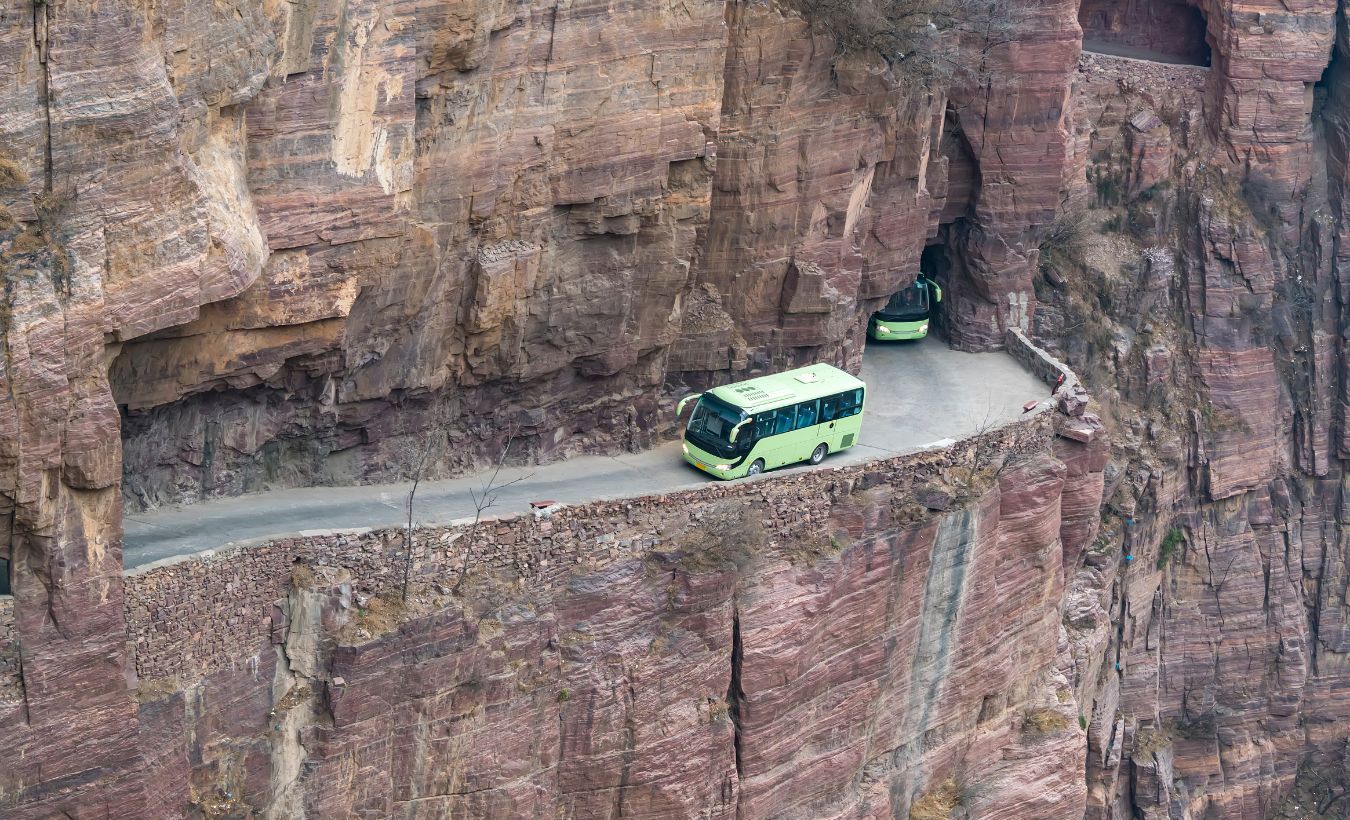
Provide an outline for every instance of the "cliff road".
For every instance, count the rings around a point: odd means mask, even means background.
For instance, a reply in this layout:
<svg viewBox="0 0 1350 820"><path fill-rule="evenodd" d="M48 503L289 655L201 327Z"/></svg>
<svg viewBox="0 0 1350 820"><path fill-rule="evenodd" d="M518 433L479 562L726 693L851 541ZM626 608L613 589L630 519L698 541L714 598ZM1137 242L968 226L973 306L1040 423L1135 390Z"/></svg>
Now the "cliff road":
<svg viewBox="0 0 1350 820"><path fill-rule="evenodd" d="M941 447L1021 416L1025 402L1049 397L1048 387L1005 352L974 354L951 350L943 341L932 338L916 343L870 343L860 374L868 386L867 406L860 443L848 451L830 456L821 468L846 465L932 446ZM395 485L288 489L126 515L125 520L124 561L128 569L176 556L195 553L238 541L267 539L314 530L395 526L406 522L409 484ZM613 456L580 456L539 467L503 469L497 477L493 506L484 513L493 517L523 513L535 499L571 504L607 498L656 494L693 487L711 480L689 466L680 457L678 441L636 453ZM414 498L414 521L420 525L443 524L475 515L475 493L486 491L490 471L457 479L421 482Z"/></svg>

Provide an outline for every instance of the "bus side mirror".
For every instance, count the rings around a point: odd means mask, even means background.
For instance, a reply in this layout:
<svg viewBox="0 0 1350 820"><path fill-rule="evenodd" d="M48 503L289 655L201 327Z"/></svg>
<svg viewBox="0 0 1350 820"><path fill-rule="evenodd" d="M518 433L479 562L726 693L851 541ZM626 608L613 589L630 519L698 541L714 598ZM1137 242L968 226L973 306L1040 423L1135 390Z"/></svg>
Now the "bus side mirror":
<svg viewBox="0 0 1350 820"><path fill-rule="evenodd" d="M676 412L676 416L677 420L682 413L686 405L691 401L700 398L702 394L693 394L685 397L677 403Z"/></svg>
<svg viewBox="0 0 1350 820"><path fill-rule="evenodd" d="M736 443L742 428L753 421L753 418L747 418L733 427L729 434L729 442L733 444Z"/></svg>
<svg viewBox="0 0 1350 820"><path fill-rule="evenodd" d="M932 282L931 285L933 292L935 302L941 302L943 297L943 292L936 282Z"/></svg>

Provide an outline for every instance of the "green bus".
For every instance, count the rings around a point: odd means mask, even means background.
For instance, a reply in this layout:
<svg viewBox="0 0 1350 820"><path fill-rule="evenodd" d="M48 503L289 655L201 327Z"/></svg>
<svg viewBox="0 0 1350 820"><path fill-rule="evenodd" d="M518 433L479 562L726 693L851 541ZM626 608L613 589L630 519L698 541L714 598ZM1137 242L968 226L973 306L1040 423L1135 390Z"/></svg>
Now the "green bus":
<svg viewBox="0 0 1350 820"><path fill-rule="evenodd" d="M932 306L942 300L942 289L921 273L913 285L892 296L884 308L873 315L869 322L868 334L874 339L883 341L923 339L928 332Z"/></svg>
<svg viewBox="0 0 1350 820"><path fill-rule="evenodd" d="M698 400L684 433L683 452L686 461L718 479L731 479L756 475L768 469L804 461L818 465L827 454L854 446L860 432L865 394L865 382L839 369L823 363L731 384L683 398L676 407L677 418L691 401Z"/></svg>

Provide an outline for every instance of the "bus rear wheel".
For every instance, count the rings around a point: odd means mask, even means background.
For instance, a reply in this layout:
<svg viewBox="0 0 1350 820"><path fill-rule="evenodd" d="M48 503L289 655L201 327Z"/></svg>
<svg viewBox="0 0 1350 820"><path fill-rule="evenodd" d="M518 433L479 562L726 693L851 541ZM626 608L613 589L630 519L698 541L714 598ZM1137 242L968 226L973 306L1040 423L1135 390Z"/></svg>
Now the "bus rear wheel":
<svg viewBox="0 0 1350 820"><path fill-rule="evenodd" d="M756 459L749 467L746 474L748 478L754 476L761 474L764 470L765 465L763 459Z"/></svg>
<svg viewBox="0 0 1350 820"><path fill-rule="evenodd" d="M810 464L815 465L819 465L827 454L828 452L828 446L824 443L820 443L815 449L811 455L810 460Z"/></svg>

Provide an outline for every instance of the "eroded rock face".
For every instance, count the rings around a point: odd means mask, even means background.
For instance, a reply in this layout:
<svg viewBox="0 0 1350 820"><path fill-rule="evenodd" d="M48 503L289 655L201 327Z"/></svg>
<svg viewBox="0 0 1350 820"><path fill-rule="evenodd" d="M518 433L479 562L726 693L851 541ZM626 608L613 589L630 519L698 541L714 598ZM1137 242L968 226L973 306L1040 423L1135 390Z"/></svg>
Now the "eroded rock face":
<svg viewBox="0 0 1350 820"><path fill-rule="evenodd" d="M430 543L409 603L400 603L398 584L369 570L368 545L326 545L322 537L270 546L277 558L167 567L133 579L136 600L159 599L181 607L176 591L241 576L246 587L281 585L271 618L244 617L236 664L204 651L185 661L172 638L138 641L138 667L173 673L184 691L158 695L147 682L141 713L142 738L154 737L153 800L167 812L186 804L241 814L427 816L620 816L666 817L899 816L955 781L954 798L974 816L1056 818L1081 815L1086 801L1078 702L1065 672L1059 611L1064 553L1060 514L1070 474L1101 465L1089 444L1049 436L1033 422L1019 446L973 445L953 456L916 456L912 468L836 471L743 491L688 493L675 506L655 498L595 505L555 519L492 527L465 582L456 581L457 546L484 533L426 531ZM540 563L526 586L486 568L501 553ZM954 499L947 512L933 514L914 502L915 488L945 486ZM214 638L222 633L210 611L192 611L182 621ZM324 567L323 557L351 560L358 571ZM452 600L444 590L462 583L473 594ZM140 611L132 619L146 628L160 616ZM819 503L803 510L797 500L808 490ZM270 563L283 577L260 581ZM770 513L791 509L788 522Z"/></svg>
<svg viewBox="0 0 1350 820"><path fill-rule="evenodd" d="M12 816L49 816L62 810L89 815L139 815L144 796L135 708L128 686L122 609L120 439L107 368L122 341L195 318L201 303L238 294L258 277L265 255L256 220L240 193L243 149L231 108L260 87L271 50L270 36L256 29L256 11L172 3L150 11L128 3L58 3L6 8L0 35L0 61L9 68L0 87L0 142L4 173L0 193L0 267L6 283L0 484L8 523L0 554L11 561L22 697L1 706L11 751L0 778ZM189 32L212 42L212 61L171 63L167 43Z"/></svg>
<svg viewBox="0 0 1350 820"><path fill-rule="evenodd" d="M1069 97L1080 33L1077 3L1015 3L1006 39L965 41L954 80L920 92L867 56L837 57L827 36L764 3L435 2L89 4L56 0L0 14L0 267L6 278L0 476L15 597L3 634L0 717L12 755L0 771L5 814L171 815L187 806L333 814L421 805L452 813L905 813L914 800L947 795L935 778L977 772L984 790L961 795L976 816L1264 816L1289 790L1345 765L1346 572L1341 532L1350 383L1343 354L1344 205L1350 125L1336 3L1203 0L1212 70L1084 61ZM1008 327L1029 328L1090 376L1116 450L1083 414L1056 449L1001 476L999 486L919 527L882 520L877 498L839 511L842 535L752 566L622 563L488 621L447 609L382 638L343 638L342 574L297 580L278 606L277 640L168 698L130 690L120 554L121 509L278 486L395 477L427 449L433 473L463 468L510 445L516 459L640 445L659 433L662 392L810 359L856 363L866 314L912 277L927 245L948 298L939 325L958 346L999 345ZM1179 52L1196 46L1191 12L1168 1L1084 5L1084 24L1128 44ZM1091 205L1110 237L1089 259L1037 247L1058 213ZM309 789L303 761L313 764L349 791ZM300 704L317 704L333 726L304 720ZM296 622L325 641L290 640Z"/></svg>
<svg viewBox="0 0 1350 820"><path fill-rule="evenodd" d="M462 468L514 438L517 458L551 455L600 444L630 446L646 441L663 373L664 352L676 338L690 261L707 220L722 84L725 4L708 0L676 9L642 4L369 3L354 7L286 6L283 43L266 86L240 111L247 143L247 191L272 255L254 289L205 309L199 320L127 346L113 367L113 384L125 416L127 500L139 505L255 490L269 484L306 484L394 477L408 471L408 452L432 446L434 471Z"/></svg>
<svg viewBox="0 0 1350 820"><path fill-rule="evenodd" d="M414 461L438 475L500 456L544 460L584 450L640 447L666 428L661 392L811 360L858 364L865 319L886 297L913 281L927 237L951 247L943 279L954 341L973 350L999 346L1007 326L1025 326L1033 310L1034 230L1054 219L1067 132L1062 116L1079 36L1067 2L1010 9L997 42L985 50L977 41L948 86L915 88L874 56L839 56L830 38L778 7L705 1L687 7L474 3L351 6L339 22L336 10L296 4L240 23L271 27L269 73L211 123L202 153L235 197L218 206L263 269L253 288L203 308L198 319L126 344L112 366L112 387L123 412L125 498L133 508L290 485L389 479L407 475Z"/></svg>
<svg viewBox="0 0 1350 820"><path fill-rule="evenodd" d="M1095 57L1084 62L1076 97L1088 223L1105 227L1105 236L1089 239L1058 272L1060 293L1047 289L1041 328L1084 373L1114 421L1115 463L1108 467L1103 530L1068 592L1076 616L1066 621L1083 676L1098 682L1089 735L1089 817L1270 817L1293 787L1337 770L1345 737L1344 671L1343 608L1326 590L1344 587L1339 412L1340 260L1336 239L1344 172L1339 51L1324 79L1336 24L1334 3L1306 3L1296 13L1259 4L1204 3L1215 68L1167 69ZM1076 338L1064 332L1078 319L1088 331ZM1100 630L1110 620L1120 638L1105 640ZM1158 183L1157 167L1173 169Z"/></svg>

